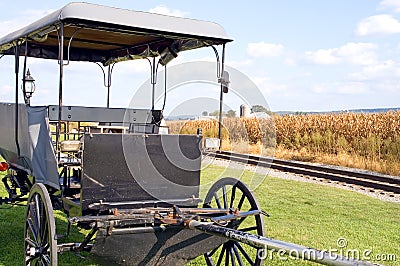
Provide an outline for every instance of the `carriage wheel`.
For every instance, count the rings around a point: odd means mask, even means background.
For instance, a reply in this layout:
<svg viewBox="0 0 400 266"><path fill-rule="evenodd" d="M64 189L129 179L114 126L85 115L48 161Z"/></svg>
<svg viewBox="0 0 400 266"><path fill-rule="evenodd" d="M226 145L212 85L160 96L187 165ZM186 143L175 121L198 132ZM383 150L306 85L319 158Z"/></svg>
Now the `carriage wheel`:
<svg viewBox="0 0 400 266"><path fill-rule="evenodd" d="M53 211L49 194L46 188L43 184L35 184L32 188L29 195L26 213L25 232L25 242L24 246L25 254L25 265L57 265L57 242L55 239L55 223Z"/></svg>
<svg viewBox="0 0 400 266"><path fill-rule="evenodd" d="M234 178L222 178L215 183L209 190L205 199L204 207L226 209L230 208L237 209L241 211L260 210L259 204L254 195L244 183ZM208 266L221 265L254 265L258 266L263 264L264 259L263 250L254 248L246 244L231 240L229 240L220 246L204 254ZM230 221L226 227L262 236L265 236L265 230L263 217L260 215L255 215Z"/></svg>

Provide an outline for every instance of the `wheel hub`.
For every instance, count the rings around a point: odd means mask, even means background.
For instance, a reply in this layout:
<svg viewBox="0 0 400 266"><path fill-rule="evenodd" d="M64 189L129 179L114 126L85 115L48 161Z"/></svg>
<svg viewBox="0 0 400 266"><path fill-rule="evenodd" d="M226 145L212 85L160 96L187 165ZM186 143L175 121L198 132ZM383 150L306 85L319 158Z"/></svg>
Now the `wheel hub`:
<svg viewBox="0 0 400 266"><path fill-rule="evenodd" d="M31 257L38 257L42 255L47 253L47 251L45 247L30 247L28 251L27 250L27 255L29 255Z"/></svg>

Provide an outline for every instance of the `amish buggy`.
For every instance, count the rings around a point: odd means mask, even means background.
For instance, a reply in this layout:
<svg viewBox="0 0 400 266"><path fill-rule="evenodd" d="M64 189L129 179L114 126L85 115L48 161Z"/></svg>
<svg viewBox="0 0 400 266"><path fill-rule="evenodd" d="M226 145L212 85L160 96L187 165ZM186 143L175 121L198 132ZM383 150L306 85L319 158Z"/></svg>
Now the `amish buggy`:
<svg viewBox="0 0 400 266"><path fill-rule="evenodd" d="M232 41L220 25L210 22L134 11L86 3L71 3L37 21L0 39L0 57L15 57L15 103L0 103L0 155L6 160L0 164L0 170L7 172L2 181L8 196L0 199L0 204L26 203L23 265L58 265L58 253L91 251L103 264L138 265L182 265L199 256L203 255L207 265L263 265L265 248L271 247L302 251L303 247L292 245L265 237L264 213L251 190L240 180L230 177L221 178L212 185L204 199L199 198L200 175L202 152L202 135L200 129L196 135L180 135L164 134L163 110L155 110L155 78L159 65L165 66L180 53L196 49L210 49L216 56L217 74L215 78L221 84L220 101L230 82L224 69L225 45ZM111 108L109 102L112 68L119 62L146 58L151 65L152 105L149 109ZM92 62L102 66L105 82L108 92L106 107L71 106L64 104L64 68L71 62ZM53 87L58 96L58 105L32 106L30 101L35 89L34 80L28 68L28 58L57 61L58 83ZM68 217L67 231L63 234L56 229L54 210L63 211ZM79 243L67 241L72 224L88 232ZM323 263L331 263L326 252L317 252L315 257L302 257ZM19 91L22 86L24 100L19 100ZM71 125L77 128L71 131Z"/></svg>

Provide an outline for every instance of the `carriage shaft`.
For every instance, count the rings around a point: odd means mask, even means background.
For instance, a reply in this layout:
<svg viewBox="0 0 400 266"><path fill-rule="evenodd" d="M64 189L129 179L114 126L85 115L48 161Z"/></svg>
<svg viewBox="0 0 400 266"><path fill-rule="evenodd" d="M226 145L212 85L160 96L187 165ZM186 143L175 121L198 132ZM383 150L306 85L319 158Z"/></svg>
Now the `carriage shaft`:
<svg viewBox="0 0 400 266"><path fill-rule="evenodd" d="M263 251L258 253L259 256L266 256L266 251L274 252L278 252L281 254L286 254L289 256L326 265L338 266L355 265L366 266L377 265L369 262L357 260L329 252L315 249L291 243L252 234L237 230L216 225L209 223L200 222L195 220L189 220L185 222L185 226L190 229L194 229L199 230L211 235L214 235L226 238L230 240L236 241L247 244L258 249L263 249Z"/></svg>

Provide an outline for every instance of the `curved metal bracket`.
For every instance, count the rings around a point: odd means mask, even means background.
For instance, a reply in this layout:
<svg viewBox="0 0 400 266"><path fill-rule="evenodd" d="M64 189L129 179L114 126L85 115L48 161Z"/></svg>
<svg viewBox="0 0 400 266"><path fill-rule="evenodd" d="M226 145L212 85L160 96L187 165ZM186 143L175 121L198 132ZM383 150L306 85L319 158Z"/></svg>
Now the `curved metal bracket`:
<svg viewBox="0 0 400 266"><path fill-rule="evenodd" d="M103 84L107 89L107 108L109 108L110 102L110 88L112 84L112 74L115 63L113 63L110 65L108 65L107 74L106 73L104 69L104 66L97 62L94 62L95 64L99 66L103 73Z"/></svg>
<svg viewBox="0 0 400 266"><path fill-rule="evenodd" d="M68 42L67 51L67 63L64 63L64 59L62 55L61 60L58 60L59 65L60 64L63 64L63 66L66 66L70 64L70 50L72 41L77 33L82 29L82 27L77 29L76 29L71 36ZM64 45L63 44L65 38L63 29L60 31L62 31L61 34L57 28L57 34L59 46L59 47ZM62 35L62 38L61 37L60 35ZM61 39L63 40L62 42Z"/></svg>
<svg viewBox="0 0 400 266"><path fill-rule="evenodd" d="M149 62L151 70L151 79L150 79L152 87L152 106L151 110L154 110L155 104L155 86L157 82L157 79L158 67L160 63L160 61L159 60L156 65L156 61L156 56L155 58L154 56L152 61L148 58L146 58Z"/></svg>
<svg viewBox="0 0 400 266"><path fill-rule="evenodd" d="M79 28L75 30L73 34L72 34L68 43L67 52L67 63L63 65L69 65L70 61L70 50L72 41L75 36L82 28Z"/></svg>
<svg viewBox="0 0 400 266"><path fill-rule="evenodd" d="M221 78L220 60L218 50L214 47L216 46L211 45L211 47L213 50L215 54L217 62L217 77L218 79Z"/></svg>

